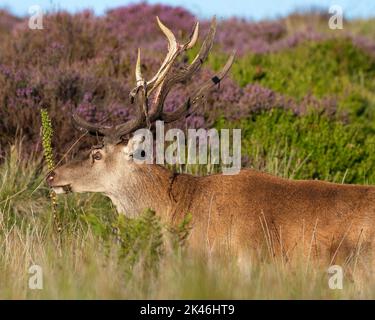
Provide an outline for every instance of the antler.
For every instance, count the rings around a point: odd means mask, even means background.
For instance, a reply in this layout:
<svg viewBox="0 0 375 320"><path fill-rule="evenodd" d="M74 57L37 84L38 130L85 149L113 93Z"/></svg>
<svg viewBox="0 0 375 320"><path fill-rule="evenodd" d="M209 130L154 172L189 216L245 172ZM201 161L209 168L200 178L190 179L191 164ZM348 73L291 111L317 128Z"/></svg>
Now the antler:
<svg viewBox="0 0 375 320"><path fill-rule="evenodd" d="M206 96L210 89L221 82L228 72L234 60L235 52L231 54L223 69L211 79L203 84L194 94L187 98L187 101L172 112L164 112L163 110L165 101L169 92L176 84L183 83L191 79L193 75L199 71L203 63L207 58L212 47L216 29L216 18L212 19L210 29L197 55L190 65L173 73L171 71L178 57L189 49L193 48L197 41L199 30L199 22L196 23L188 41L183 44L178 43L172 31L165 26L157 16L157 22L160 28L168 40L168 52L161 66L154 76L148 82L144 79L141 69L141 58L140 49L138 49L138 54L135 73L136 79L136 87L130 93L130 97L131 103L137 102L137 111L136 118L132 119L125 123L115 126L106 126L89 123L74 113L73 119L77 126L86 130L87 132L102 136L114 143L121 141L121 137L126 135L136 130L146 126L150 127L152 123L158 120L162 120L167 123L172 122L189 115L195 111L196 107L206 100ZM152 110L149 109L149 97L154 93Z"/></svg>

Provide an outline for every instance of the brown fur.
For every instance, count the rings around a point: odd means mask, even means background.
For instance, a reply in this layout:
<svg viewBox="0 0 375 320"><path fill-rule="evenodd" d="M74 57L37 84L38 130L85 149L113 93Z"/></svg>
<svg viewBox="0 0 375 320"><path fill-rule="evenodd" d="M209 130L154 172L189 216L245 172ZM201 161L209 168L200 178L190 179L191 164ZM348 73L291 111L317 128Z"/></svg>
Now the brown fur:
<svg viewBox="0 0 375 320"><path fill-rule="evenodd" d="M95 162L90 157L84 160L73 162L56 169L53 180L48 183L58 191L58 186L69 184L72 192L102 192L112 199L119 212L134 217L147 208L155 210L165 223L178 224L188 212L192 214L192 229L189 243L196 248L206 248L210 251L220 252L224 251L242 255L258 249L266 244L271 255L284 255L287 259L296 247L302 243L306 254L328 257L333 262L340 258L346 258L355 253L359 246L363 249L373 248L375 227L375 187L369 186L347 185L336 184L319 181L308 181L288 180L245 168L237 175L214 175L203 177L181 174L174 174L163 167L156 165L139 165L128 159L123 146L106 146L101 152L103 159Z"/></svg>

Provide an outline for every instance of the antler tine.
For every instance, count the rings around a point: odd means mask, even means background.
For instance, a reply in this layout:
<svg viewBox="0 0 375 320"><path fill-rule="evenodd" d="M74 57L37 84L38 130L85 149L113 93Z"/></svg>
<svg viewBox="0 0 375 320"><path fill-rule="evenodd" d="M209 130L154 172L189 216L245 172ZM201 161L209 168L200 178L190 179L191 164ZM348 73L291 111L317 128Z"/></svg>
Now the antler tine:
<svg viewBox="0 0 375 320"><path fill-rule="evenodd" d="M174 52L177 51L178 47L179 46L175 37L172 31L162 23L159 17L158 16L156 17L158 25L167 38L169 42L169 50L170 52Z"/></svg>
<svg viewBox="0 0 375 320"><path fill-rule="evenodd" d="M188 50L194 47L198 39L199 33L199 24L198 20L195 24L192 34L190 37L190 39L186 45L186 50Z"/></svg>
<svg viewBox="0 0 375 320"><path fill-rule="evenodd" d="M189 77L189 73L193 73L199 70L203 63L207 58L209 53L212 48L214 39L216 32L216 28L217 24L216 21L216 17L213 17L211 23L209 32L204 41L199 52L193 61L185 72L185 75L182 74L181 77ZM184 80L183 78L182 81Z"/></svg>
<svg viewBox="0 0 375 320"><path fill-rule="evenodd" d="M112 128L113 127L109 126L97 124L92 123L87 121L81 117L75 112L72 112L72 118L73 126L78 130L82 132L86 132L90 134L91 135L100 136L104 136L108 134L108 133Z"/></svg>
<svg viewBox="0 0 375 320"><path fill-rule="evenodd" d="M136 79L136 87L132 90L130 94L132 102L138 97L138 105L139 109L137 118L126 123L115 127L118 132L118 136L122 136L143 126L146 123L150 127L150 119L148 115L148 98L154 89L160 90L163 86L163 84L168 73L174 62L181 53L193 47L197 42L199 31L199 22L196 23L188 42L182 45L178 43L172 31L162 23L158 16L157 18L157 22L160 28L168 40L168 52L161 66L155 75L151 80L146 82L142 76L140 58L140 49L138 50L138 54L135 73Z"/></svg>
<svg viewBox="0 0 375 320"><path fill-rule="evenodd" d="M235 56L235 50L230 56L222 70L216 75L206 82L193 94L193 98L189 97L187 101L173 112L162 112L161 116L161 120L167 123L173 122L183 117L186 117L192 114L200 104L206 100L207 94L214 86L219 84L229 71L233 63Z"/></svg>
<svg viewBox="0 0 375 320"><path fill-rule="evenodd" d="M135 72L136 80L137 87L143 85L144 80L142 75L141 68L141 62L140 51L140 47L138 50L138 54L137 59L136 68Z"/></svg>
<svg viewBox="0 0 375 320"><path fill-rule="evenodd" d="M154 86L155 88L155 83L157 82L160 77L161 73L165 72L167 66L170 64L171 60L178 50L179 45L178 44L176 39L172 31L163 24L159 18L160 17L156 17L159 28L160 28L167 38L168 42L168 52L161 66L154 76L151 80L147 82L148 86L149 87ZM150 90L150 94L151 92L153 90Z"/></svg>
<svg viewBox="0 0 375 320"><path fill-rule="evenodd" d="M162 64L160 68L153 78L149 81L147 83L149 89L148 94L149 95L156 89L161 85L168 73L174 62L181 53L187 50L192 48L196 43L198 38L199 32L199 22L196 22L192 33L188 42L182 45L177 42L175 37L171 30L166 27L160 20L157 16L158 24L162 31L166 36L168 40L168 53Z"/></svg>
<svg viewBox="0 0 375 320"><path fill-rule="evenodd" d="M216 18L214 17L211 23L210 29L201 47L199 52L191 64L187 68L180 71L177 71L175 75L171 76L167 79L165 79L158 89L158 93L155 100L154 112L150 117L152 122L159 117L163 111L164 102L168 94L171 89L175 84L184 82L190 79L200 68L206 59L212 47L216 31ZM192 43L196 42L197 24L190 41L184 46L188 47Z"/></svg>
<svg viewBox="0 0 375 320"><path fill-rule="evenodd" d="M80 117L75 113L73 113L72 116L72 122L75 128L80 131L82 132L86 132L91 134L95 134L99 132L100 132L100 126L92 124Z"/></svg>
<svg viewBox="0 0 375 320"><path fill-rule="evenodd" d="M94 134L104 136L106 140L112 143L117 143L121 141L121 137L147 125L150 127L151 123L157 120L163 120L167 123L175 121L184 116L190 115L200 103L205 101L207 94L211 88L220 83L222 79L226 76L234 60L235 52L231 55L223 69L215 76L210 80L204 83L187 101L173 112L164 112L163 109L165 100L172 87L178 83L182 83L188 80L199 70L206 59L213 45L213 42L216 31L216 17L212 19L210 29L197 55L189 66L172 74L170 72L171 69L178 56L185 51L192 48L196 43L198 39L199 29L199 22L196 23L188 41L182 45L178 43L172 31L165 26L157 16L157 21L160 28L165 35L168 41L168 52L160 68L155 75L150 81L145 81L142 74L140 49L138 49L137 61L135 70L136 86L130 93L132 103L137 102L137 113L135 118L116 126L107 126L94 124L86 121L74 113L73 119L78 128ZM148 98L153 90L157 90L154 108L152 113L148 115Z"/></svg>
<svg viewBox="0 0 375 320"><path fill-rule="evenodd" d="M139 81L143 81L143 85L141 84L137 87L136 94L136 100L138 107L136 118L130 120L123 124L118 125L114 127L112 134L112 140L119 141L121 140L121 137L143 127L145 123L149 123L148 114L147 86L146 83L141 76L140 68L137 62L136 73L139 77Z"/></svg>

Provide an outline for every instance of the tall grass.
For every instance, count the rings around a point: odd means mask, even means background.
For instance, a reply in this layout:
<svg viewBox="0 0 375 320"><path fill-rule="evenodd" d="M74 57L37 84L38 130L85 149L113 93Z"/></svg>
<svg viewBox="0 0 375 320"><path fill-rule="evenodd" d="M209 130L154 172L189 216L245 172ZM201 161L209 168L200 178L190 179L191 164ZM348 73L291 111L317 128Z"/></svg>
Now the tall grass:
<svg viewBox="0 0 375 320"><path fill-rule="evenodd" d="M189 221L177 231L161 224L154 212L146 212L137 219L129 220L122 216L118 217L109 201L100 195L95 194L60 196L58 206L63 226L61 244L58 240L51 221L51 208L48 198L48 189L41 183L45 174L40 156L31 154L29 158L21 158L22 142L11 147L11 151L0 167L1 186L0 193L0 298L10 299L69 298L77 299L138 298L171 299L212 298L244 299L257 298L263 299L276 298L286 299L293 298L375 298L374 281L364 267L353 268L353 264L345 266L344 290L331 290L328 286L327 266L318 264L313 257L309 259L297 250L295 255L288 260L282 257L276 258L267 253L267 244L257 252L253 252L249 258L240 262L230 255L218 257L188 250L176 235L185 232ZM41 266L43 271L43 290L32 290L28 288L29 267L35 264Z"/></svg>
<svg viewBox="0 0 375 320"><path fill-rule="evenodd" d="M153 21L157 14L182 37L193 25L195 17L185 10L164 6L141 4L109 11L104 17L96 17L89 12L72 15L65 13L48 14L44 19L49 32L31 32L16 24L21 21L1 11L0 32L2 55L0 59L0 243L0 298L374 298L374 283L368 271L362 254L355 255L345 266L344 289L336 291L328 288L327 265L318 264L312 255L305 256L305 242L290 259L272 257L272 246L265 237L264 247L251 254L251 258L238 262L234 256L212 257L199 252L191 252L183 246L189 230L189 215L179 228L162 225L156 214L148 210L132 221L118 215L108 199L98 194L64 195L57 198L56 214L62 227L61 234L55 233L52 207L44 180L48 168L42 163L39 108L44 105L53 120L55 132L55 153L61 157L78 136L69 124L71 107L78 105L77 111L89 121L101 121L109 113L114 116L109 120L121 121L131 118L133 110L124 102L134 81L132 69L136 57L133 48L141 46L145 51L146 76L150 76L164 55L165 40ZM220 22L215 51L203 73L203 77L212 77L212 71L220 68L227 56L226 52L236 48L239 53L228 80L210 96L208 106L187 119L187 127L234 127L242 129L242 146L245 164L256 169L294 179L319 179L337 182L375 184L375 90L375 59L371 19L348 22L346 28L351 34L327 30L326 15L308 14L293 14L284 20L267 23L252 23L233 19ZM29 290L27 269L34 263L43 268L44 290ZM173 170L200 175L221 172L220 166L175 166ZM184 102L192 88L184 86L167 100L167 109ZM81 140L76 149L83 149L88 143ZM51 161L50 140L45 147ZM13 139L21 131L25 139ZM138 22L141 16L147 22L140 26ZM193 59L195 51L187 57Z"/></svg>

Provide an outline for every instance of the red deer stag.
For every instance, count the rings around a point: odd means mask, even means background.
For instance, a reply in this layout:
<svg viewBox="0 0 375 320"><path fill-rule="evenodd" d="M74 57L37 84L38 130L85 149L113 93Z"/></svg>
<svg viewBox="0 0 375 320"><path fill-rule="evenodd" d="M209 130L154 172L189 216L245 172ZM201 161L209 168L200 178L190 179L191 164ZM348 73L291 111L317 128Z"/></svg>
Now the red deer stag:
<svg viewBox="0 0 375 320"><path fill-rule="evenodd" d="M186 213L192 213L192 230L189 238L191 246L222 250L240 254L261 247L266 243L272 254L290 255L297 244L306 243L303 247L306 252L324 254L334 260L341 255L347 256L358 251L358 246L374 250L375 216L375 188L370 186L343 185L317 181L292 181L249 169L242 169L238 175L212 175L201 177L185 174L175 174L156 164L138 164L133 157L140 142L131 135L138 129L147 127L159 120L169 123L192 114L198 105L202 104L211 88L220 82L229 70L234 58L232 54L222 71L205 83L180 106L173 113L162 110L169 91L177 84L186 82L200 69L212 46L217 22L213 19L210 29L196 57L191 64L182 69L172 70L177 58L183 53L194 46L198 38L198 22L195 27L188 42L181 44L177 42L172 32L157 18L158 25L168 40L168 52L160 68L152 79L147 81L142 77L139 51L136 67L136 87L130 92L131 102L137 105L137 117L115 127L90 123L73 113L73 118L77 127L89 133L103 137L103 145L94 147L84 160L77 160L60 166L48 175L47 182L57 193L78 192L100 192L109 197L120 213L135 217L147 208L154 209L165 223L178 224ZM149 100L152 96L152 105L150 109Z"/></svg>

